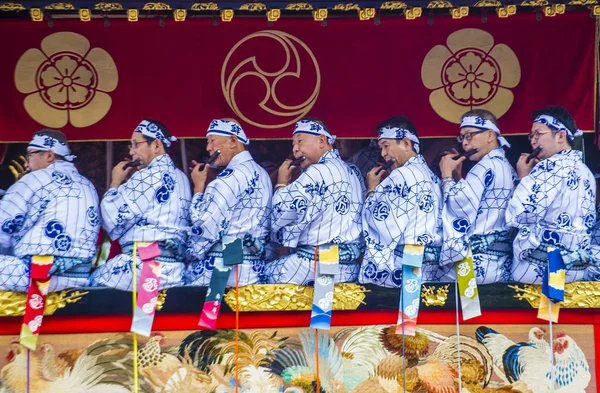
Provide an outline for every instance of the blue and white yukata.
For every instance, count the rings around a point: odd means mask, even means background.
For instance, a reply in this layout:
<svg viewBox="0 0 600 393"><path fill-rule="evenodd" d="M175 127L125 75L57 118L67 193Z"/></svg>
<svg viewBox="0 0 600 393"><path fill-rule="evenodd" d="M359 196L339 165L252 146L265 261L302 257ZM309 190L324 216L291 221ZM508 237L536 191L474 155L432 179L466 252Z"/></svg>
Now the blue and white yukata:
<svg viewBox="0 0 600 393"><path fill-rule="evenodd" d="M360 273L359 283L372 283L380 286L398 288L402 282L402 258L405 244L426 246L422 269L423 281L429 281L431 275L439 269L438 262L442 236L440 218L442 198L439 179L429 168L422 155L417 154L400 167L395 169L376 187L375 192L366 199L363 214L363 225L366 248Z"/></svg>
<svg viewBox="0 0 600 393"><path fill-rule="evenodd" d="M527 176L522 179L516 188L506 212L507 223L519 230L513 243L514 257L512 274L515 281L526 283L541 284L548 261L547 254L547 246L555 246L560 249L566 266L566 282L580 281L585 278L590 259L591 230L596 223L595 200L595 181L593 175L582 160L582 152L575 150L564 150L538 163Z"/></svg>
<svg viewBox="0 0 600 393"><path fill-rule="evenodd" d="M265 243L268 237L270 226L270 213L272 190L272 184L268 173L255 162L248 151L243 151L234 156L224 171L208 184L204 193L194 194L191 207L191 232L189 236L189 247L187 251L187 258L192 260L186 271L185 281L187 285L209 286L215 261L222 260L222 245L221 240L223 236L236 237L244 240L244 262L239 265L239 286L258 283L265 264ZM227 285L231 287L236 285L235 268L231 272Z"/></svg>
<svg viewBox="0 0 600 393"><path fill-rule="evenodd" d="M265 283L288 283L304 285L313 285L315 276L314 265L316 246L338 244L340 256L339 273L334 277L335 282L355 282L360 268L359 257L362 252L361 225L361 213L364 199L359 174L342 160L337 149L332 149L323 154L317 164L310 165L298 179L287 186L276 191L273 198L271 241L292 249L291 253L265 264Z"/></svg>
<svg viewBox="0 0 600 393"><path fill-rule="evenodd" d="M464 179L457 182L451 181L446 183L443 190L444 202L442 214L442 221L444 230L440 272L445 274L438 280L444 282L454 282L456 278L454 265L466 257L470 245L473 256L473 263L477 284L486 284L503 281L511 281L512 243L515 231L506 222L506 210L517 181L516 173L506 158L503 148L495 148L475 164Z"/></svg>
<svg viewBox="0 0 600 393"><path fill-rule="evenodd" d="M184 260L189 222L189 211L191 196L190 184L186 175L176 167L168 154L155 157L148 166L134 173L129 180L117 188L110 188L104 195L101 205L104 228L112 240L119 239L123 252L101 266L92 274L90 281L92 286L103 286L132 291L132 255L134 242L158 242L161 254L157 259L161 264L160 288L163 289L183 284ZM141 260L138 255L136 259L138 281L141 271Z"/></svg>
<svg viewBox="0 0 600 393"><path fill-rule="evenodd" d="M40 255L54 255L54 263L50 271L51 279L49 291L57 291L68 288L87 286L92 262L95 255L100 225L99 203L96 189L90 181L79 173L73 163L58 159L47 167L27 174L10 187L0 203L0 290L26 292L29 286L31 256Z"/></svg>

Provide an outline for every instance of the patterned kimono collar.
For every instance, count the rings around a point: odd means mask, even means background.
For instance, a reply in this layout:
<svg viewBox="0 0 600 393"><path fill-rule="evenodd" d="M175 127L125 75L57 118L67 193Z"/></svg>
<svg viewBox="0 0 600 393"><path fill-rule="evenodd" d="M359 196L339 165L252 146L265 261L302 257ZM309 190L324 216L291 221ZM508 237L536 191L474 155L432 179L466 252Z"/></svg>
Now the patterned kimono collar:
<svg viewBox="0 0 600 393"><path fill-rule="evenodd" d="M420 154L418 154L413 157L412 157L403 165L404 167L417 164L427 165L425 160L423 156Z"/></svg>
<svg viewBox="0 0 600 393"><path fill-rule="evenodd" d="M499 157L505 158L506 157L504 149L500 147L499 147L491 150L486 156L490 158Z"/></svg>
<svg viewBox="0 0 600 393"><path fill-rule="evenodd" d="M47 168L48 169L59 169L62 167L74 167L74 163L64 160L57 160L49 165Z"/></svg>
<svg viewBox="0 0 600 393"><path fill-rule="evenodd" d="M583 160L583 154L581 151L574 149L570 149L568 150L563 150L557 153L551 157L549 158L563 159L567 159L569 160L582 162Z"/></svg>
<svg viewBox="0 0 600 393"><path fill-rule="evenodd" d="M156 166L167 165L174 167L174 164L172 160L168 154L164 154L159 156L158 156L153 159L146 169L149 169Z"/></svg>
<svg viewBox="0 0 600 393"><path fill-rule="evenodd" d="M323 154L321 158L319 159L318 163L321 164L325 163L328 161L335 159L341 159L341 157L337 149L333 148L332 149Z"/></svg>
<svg viewBox="0 0 600 393"><path fill-rule="evenodd" d="M227 166L227 168L232 168L238 165L251 160L253 159L251 155L248 151L243 151L237 154L232 158Z"/></svg>

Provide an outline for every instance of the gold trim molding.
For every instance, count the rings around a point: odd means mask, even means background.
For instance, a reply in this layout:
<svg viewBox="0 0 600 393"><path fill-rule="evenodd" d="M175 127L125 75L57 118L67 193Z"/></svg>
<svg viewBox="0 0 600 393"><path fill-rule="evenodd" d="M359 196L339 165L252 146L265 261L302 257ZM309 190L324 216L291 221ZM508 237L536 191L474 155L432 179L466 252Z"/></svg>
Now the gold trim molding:
<svg viewBox="0 0 600 393"><path fill-rule="evenodd" d="M336 5L331 9L334 11L360 11L360 8L358 4L352 3L341 3Z"/></svg>
<svg viewBox="0 0 600 393"><path fill-rule="evenodd" d="M69 3L61 2L63 3L53 3L48 5L44 7L44 9L49 10L54 10L58 11L67 10L75 10L75 6L73 4Z"/></svg>
<svg viewBox="0 0 600 393"><path fill-rule="evenodd" d="M313 287L290 284L256 284L239 288L239 297L240 311L244 312L253 311L306 311L311 310L313 297ZM357 284L352 284L344 283L342 284L336 284L334 288L334 295L333 310L356 310L363 302L367 291L365 287ZM236 307L236 293L235 288L230 288L223 297L228 306L234 311Z"/></svg>
<svg viewBox="0 0 600 393"><path fill-rule="evenodd" d="M207 2L209 3L194 3L190 9L192 11L215 11L219 10L219 8L217 4L212 2Z"/></svg>
<svg viewBox="0 0 600 393"><path fill-rule="evenodd" d="M500 1L496 0L481 0L474 4L474 7L498 7L502 6L502 3Z"/></svg>
<svg viewBox="0 0 600 393"><path fill-rule="evenodd" d="M432 286L423 285L421 292L421 301L426 307L438 306L440 307L445 305L448 295L450 285L449 284L442 286L438 287Z"/></svg>
<svg viewBox="0 0 600 393"><path fill-rule="evenodd" d="M546 0L526 0L521 3L521 6L525 6L536 7L544 6L548 5L548 1Z"/></svg>
<svg viewBox="0 0 600 393"><path fill-rule="evenodd" d="M241 5L239 9L241 11L250 11L255 12L266 11L267 9L266 5L262 3L248 3Z"/></svg>
<svg viewBox="0 0 600 393"><path fill-rule="evenodd" d="M95 5L94 9L107 12L112 11L121 11L125 8L119 3L113 2L100 2Z"/></svg>
<svg viewBox="0 0 600 393"><path fill-rule="evenodd" d="M600 308L600 282L576 282L565 284L565 299L561 304L561 308ZM509 285L508 287L516 291L514 297L519 300L525 300L534 308L538 308L540 303L541 285L532 285L526 284L522 287L519 285Z"/></svg>
<svg viewBox="0 0 600 393"><path fill-rule="evenodd" d="M143 10L156 11L171 10L171 8L169 4L162 2L149 2L144 5Z"/></svg>
<svg viewBox="0 0 600 393"><path fill-rule="evenodd" d="M452 8L453 6L451 2L450 1L442 0L433 0L428 3L427 8Z"/></svg>
<svg viewBox="0 0 600 393"><path fill-rule="evenodd" d="M382 4L380 8L380 9L385 10L402 10L407 8L407 4L405 2L399 1L387 1L383 3Z"/></svg>
<svg viewBox="0 0 600 393"><path fill-rule="evenodd" d="M314 9L312 5L308 3L291 3L287 5L285 9L287 10L296 11L303 11L312 10Z"/></svg>
<svg viewBox="0 0 600 393"><path fill-rule="evenodd" d="M22 11L27 9L21 4L17 3L9 3L11 2L7 3L0 4L0 11Z"/></svg>
<svg viewBox="0 0 600 393"><path fill-rule="evenodd" d="M0 317L13 316L23 316L24 314L26 303L27 293L23 293L6 291L0 291ZM77 303L77 302L90 292L84 292L65 290L60 292L55 292L48 294L44 311L44 315L52 315L59 309L65 308L69 304Z"/></svg>

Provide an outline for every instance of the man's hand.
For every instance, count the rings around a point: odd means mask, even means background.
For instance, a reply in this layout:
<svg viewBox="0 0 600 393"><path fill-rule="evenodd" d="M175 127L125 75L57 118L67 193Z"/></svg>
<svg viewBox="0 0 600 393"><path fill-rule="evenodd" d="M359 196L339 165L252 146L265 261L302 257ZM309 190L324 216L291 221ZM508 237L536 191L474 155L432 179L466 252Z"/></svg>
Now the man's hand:
<svg viewBox="0 0 600 393"><path fill-rule="evenodd" d="M131 160L125 160L120 162L113 168L111 178L110 188L117 188L127 180L136 170L136 168L132 167L124 169L125 165L127 165Z"/></svg>
<svg viewBox="0 0 600 393"><path fill-rule="evenodd" d="M378 175L376 172L378 172L381 168L382 167L378 166L373 168L367 173L367 189L370 190L375 190L376 187L380 184L384 177L388 175L390 171L386 170L381 170Z"/></svg>
<svg viewBox="0 0 600 393"><path fill-rule="evenodd" d="M519 180L528 175L536 164L540 162L537 158L532 159L529 163L526 162L529 155L528 153L522 153L517 163L516 167Z"/></svg>
<svg viewBox="0 0 600 393"><path fill-rule="evenodd" d="M462 165L466 158L462 157L456 160L453 159L460 154L454 149L452 149L452 152L449 152L442 157L439 165L442 178L448 177L452 177L456 182L462 178Z"/></svg>
<svg viewBox="0 0 600 393"><path fill-rule="evenodd" d="M286 185L290 183L292 179L292 174L295 167L290 168L290 163L293 161L290 159L286 159L281 165L278 170L277 179L277 184L284 184Z"/></svg>
<svg viewBox="0 0 600 393"><path fill-rule="evenodd" d="M194 185L194 194L199 193L204 193L206 186L208 174L208 169L205 164L198 163L194 160L192 160L193 169L191 169L191 175L192 181Z"/></svg>

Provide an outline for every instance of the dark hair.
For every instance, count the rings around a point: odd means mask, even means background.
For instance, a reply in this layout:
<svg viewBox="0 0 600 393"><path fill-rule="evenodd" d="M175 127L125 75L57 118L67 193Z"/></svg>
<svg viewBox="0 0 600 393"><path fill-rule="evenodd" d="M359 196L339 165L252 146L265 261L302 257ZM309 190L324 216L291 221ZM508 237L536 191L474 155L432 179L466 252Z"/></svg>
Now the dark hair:
<svg viewBox="0 0 600 393"><path fill-rule="evenodd" d="M153 123L158 126L158 127L162 132L166 139L169 139L171 136L170 132L169 132L167 127L162 123L158 121L146 118L145 120L149 122ZM156 138L153 138L143 134L142 135L144 138L149 144L153 142ZM159 140L160 143L162 144L165 151L167 154L169 151L169 147L167 146Z"/></svg>
<svg viewBox="0 0 600 393"><path fill-rule="evenodd" d="M533 120L540 115L546 115L551 116L555 118L564 124L569 130L573 135L577 130L576 122L570 113L564 107L560 106L549 106L542 109L537 110L533 111L531 115ZM552 125L547 126L555 133L559 130ZM567 141L570 147L575 140L570 140L567 136Z"/></svg>
<svg viewBox="0 0 600 393"><path fill-rule="evenodd" d="M487 110L483 109L474 109L466 112L461 116L461 120L462 120L466 117L478 117L491 121L497 128L498 126L498 121L495 115L491 112Z"/></svg>
<svg viewBox="0 0 600 393"><path fill-rule="evenodd" d="M48 136L49 137L53 138L66 145L68 145L66 136L65 135L62 131L58 130L50 129L43 129L39 131L34 133L34 135ZM61 160L66 160L63 156L58 154L53 151L56 159Z"/></svg>
<svg viewBox="0 0 600 393"><path fill-rule="evenodd" d="M418 137L416 126L404 115L395 116L381 122L377 125L375 129L375 133L378 134L381 128L388 127L395 127L405 129L410 131ZM414 147L414 144L411 140L411 144L413 145L413 151L417 151ZM396 142L399 143L399 141Z"/></svg>

